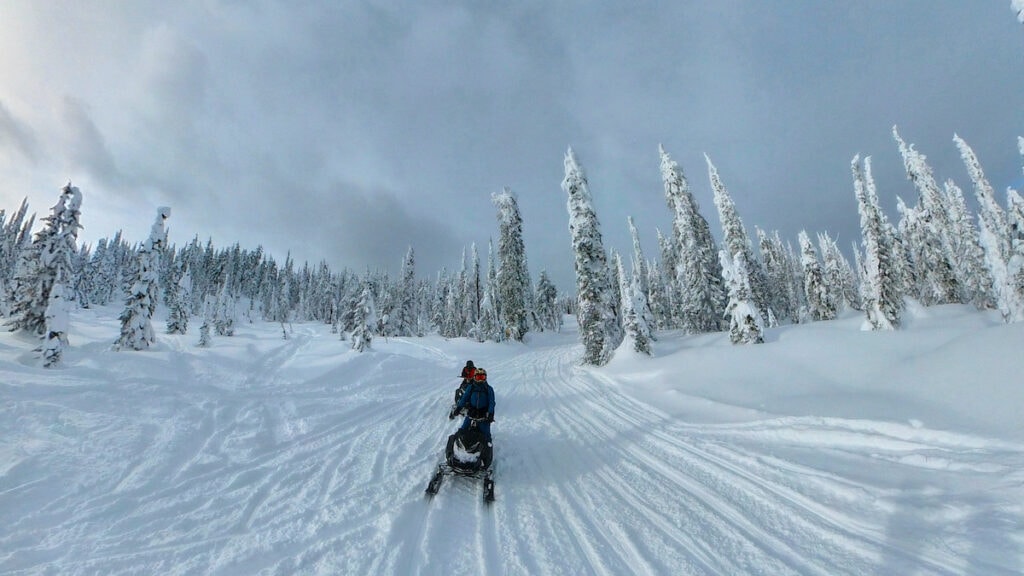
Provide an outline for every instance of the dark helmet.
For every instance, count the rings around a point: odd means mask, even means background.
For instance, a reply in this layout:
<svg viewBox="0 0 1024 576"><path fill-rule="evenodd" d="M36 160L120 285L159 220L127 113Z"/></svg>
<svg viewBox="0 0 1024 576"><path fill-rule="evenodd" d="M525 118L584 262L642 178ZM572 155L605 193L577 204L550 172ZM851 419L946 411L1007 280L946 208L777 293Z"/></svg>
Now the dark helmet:
<svg viewBox="0 0 1024 576"><path fill-rule="evenodd" d="M473 368L475 367L473 362L472 360L468 360L465 365L466 368Z"/></svg>
<svg viewBox="0 0 1024 576"><path fill-rule="evenodd" d="M467 361L467 362L463 369L462 368L461 377L465 379L469 379L472 378L475 370L474 365L472 361Z"/></svg>

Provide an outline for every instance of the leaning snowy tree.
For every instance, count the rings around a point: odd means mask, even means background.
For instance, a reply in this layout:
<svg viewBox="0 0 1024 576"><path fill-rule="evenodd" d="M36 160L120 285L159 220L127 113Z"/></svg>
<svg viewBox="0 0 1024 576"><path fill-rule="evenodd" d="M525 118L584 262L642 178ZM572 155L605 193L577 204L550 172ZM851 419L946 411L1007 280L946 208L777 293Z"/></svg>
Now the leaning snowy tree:
<svg viewBox="0 0 1024 576"><path fill-rule="evenodd" d="M864 254L861 292L866 319L865 328L872 330L894 330L900 327L903 305L900 284L893 246L893 231L880 207L871 173L870 156L864 159L862 169L859 155L854 157L851 166L859 212Z"/></svg>
<svg viewBox="0 0 1024 576"><path fill-rule="evenodd" d="M527 309L527 303L530 299L531 282L529 276L522 232L522 221L516 197L507 186L502 192L492 195L492 200L498 210L497 216L499 227L498 250L497 295L500 301L498 308L502 316L502 324L507 331L509 339L522 342L528 330L530 313Z"/></svg>
<svg viewBox="0 0 1024 576"><path fill-rule="evenodd" d="M621 288L621 315L624 333L624 337L621 346L627 346L635 352L650 355L651 351L651 329L642 311L647 309L646 297L640 284L639 272L635 261L631 278L627 277L620 254L615 254L614 263Z"/></svg>
<svg viewBox="0 0 1024 576"><path fill-rule="evenodd" d="M908 179L912 181L919 194L918 204L910 211L904 213L913 223L910 245L919 275L919 298L924 305L961 303L961 279L956 276L957 267L953 261L955 252L951 237L952 231L945 197L934 178L931 168L926 161L926 157L910 145L904 142L894 125L892 132L903 158Z"/></svg>
<svg viewBox="0 0 1024 576"><path fill-rule="evenodd" d="M584 364L603 365L608 361L622 339L612 301L613 292L609 276L609 269L596 213L583 169L577 161L573 149L569 148L565 157L565 176L561 186L564 192L568 195L567 206L569 217L569 227L575 259L574 264L577 281L577 309L576 314L581 342L584 347Z"/></svg>
<svg viewBox="0 0 1024 576"><path fill-rule="evenodd" d="M10 319L7 324L13 330L21 330L33 333L42 337L47 335L46 318L46 309L50 301L50 292L59 275L66 281L72 276L72 261L78 251L76 246L82 197L80 190L69 183L62 188L58 202L52 207L50 215L42 220L46 224L30 244L22 249L15 269L12 285Z"/></svg>
<svg viewBox="0 0 1024 576"><path fill-rule="evenodd" d="M170 207L160 207L157 211L157 216L151 228L150 236L140 247L138 255L138 269L123 312L120 317L121 323L121 333L114 345L115 350L127 349L138 350L146 349L156 340L151 322L159 294L158 279L161 255L166 246L167 236L164 224L170 214Z"/></svg>
<svg viewBox="0 0 1024 576"><path fill-rule="evenodd" d="M627 221L633 243L633 255L632 259L633 271L633 279L637 282L643 298L643 306L638 311L641 315L643 321L648 328L648 337L652 340L658 340L652 331L656 323L653 313L649 304L651 291L648 265L644 257L639 238L639 234L632 217L628 216Z"/></svg>
<svg viewBox="0 0 1024 576"><path fill-rule="evenodd" d="M723 230L722 246L731 260L738 256L744 260L743 267L746 271L752 294L752 300L758 314L763 314L767 311L770 301L766 276L760 261L755 258L750 240L734 203L710 158L705 156L709 173L709 177L714 193L714 200Z"/></svg>
<svg viewBox="0 0 1024 576"><path fill-rule="evenodd" d="M700 213L698 204L690 191L683 171L669 156L663 147L659 147L661 162L660 166L666 200L673 213L670 259L664 259L668 293L678 295L675 314L682 320L682 328L690 333L711 332L721 330L726 298L718 252L708 222Z"/></svg>
<svg viewBox="0 0 1024 576"><path fill-rule="evenodd" d="M987 179L977 157L969 145L955 134L954 139L972 181L976 198L979 208L979 242L984 254L985 265L992 279L992 289L996 304L1005 322L1015 322L1024 321L1024 293L1018 291L1009 270L1009 265L1014 255L1014 248L1011 240L1009 223L1007 215L996 199L994 191Z"/></svg>

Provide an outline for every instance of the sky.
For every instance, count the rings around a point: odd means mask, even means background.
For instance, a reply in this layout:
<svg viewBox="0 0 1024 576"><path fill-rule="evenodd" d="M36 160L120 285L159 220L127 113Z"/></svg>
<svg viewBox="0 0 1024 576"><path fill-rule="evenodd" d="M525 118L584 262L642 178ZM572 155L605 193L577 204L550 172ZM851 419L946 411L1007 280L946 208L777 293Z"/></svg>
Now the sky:
<svg viewBox="0 0 1024 576"><path fill-rule="evenodd" d="M73 311L61 366L45 370L35 358L38 339L0 330L0 574L369 575L500 574L514 576L601 574L672 575L849 575L882 574L1018 576L1024 572L1024 423L1021 419L1024 323L1004 324L998 313L957 304L926 308L909 304L898 332L863 332L864 314L850 311L836 320L768 328L762 345L734 346L725 332L697 335L662 331L650 357L635 354L627 341L604 367L582 366L577 324L567 315L563 332L530 333L525 343L480 343L460 337L378 338L361 354L321 322L295 323L287 340L276 322L240 322L233 337L214 336L211 347L199 348L196 323L187 335L159 334L151 350L111 351L119 330L120 305ZM458 423L446 418L466 359L486 369L497 400L493 426L495 502L484 504L481 480L447 475L432 499L423 494ZM158 308L155 324L163 325L166 309Z"/></svg>
<svg viewBox="0 0 1024 576"><path fill-rule="evenodd" d="M121 229L129 240L143 241L160 205L171 206L170 242L182 245L196 235L223 247L231 243L338 268L398 270L409 245L415 249L420 276L459 268L463 250L475 243L483 260L498 227L491 195L508 186L518 197L530 272L535 279L545 269L562 291L575 290L563 180L565 151L571 146L586 171L607 250L630 251L627 216L635 218L647 259L658 257L656 231L671 226L659 172L659 143L681 165L716 235L720 229L707 176L705 153L717 167L748 229L777 230L794 245L799 231L828 232L847 248L860 237L849 163L855 154L872 155L882 205L894 216L897 196L916 201L891 134L892 126L928 157L941 181L949 177L971 190L951 137L957 133L973 146L997 191L1022 182L1016 137L1024 133L1024 30L1006 0L792 1L770 3L753 0L650 2L294 2L213 0L96 2L10 0L0 5L0 207L11 211L27 196L32 210L44 216L69 179L84 192L81 240L92 243Z"/></svg>

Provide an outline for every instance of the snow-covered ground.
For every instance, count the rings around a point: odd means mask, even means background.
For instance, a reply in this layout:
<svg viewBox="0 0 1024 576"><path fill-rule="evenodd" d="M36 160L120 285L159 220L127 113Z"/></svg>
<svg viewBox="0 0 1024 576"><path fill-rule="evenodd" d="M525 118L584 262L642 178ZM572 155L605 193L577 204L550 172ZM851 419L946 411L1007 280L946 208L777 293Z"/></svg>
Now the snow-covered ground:
<svg viewBox="0 0 1024 576"><path fill-rule="evenodd" d="M622 352L605 368L581 367L573 319L562 334L531 334L527 344L487 344L438 338L374 340L372 352L355 354L323 325L297 324L287 341L276 324L243 324L232 338L215 338L213 348L196 348L198 326L187 337L161 335L154 351L110 351L118 332L117 308L75 312L63 369L43 370L30 353L37 341L0 332L0 574L476 574L569 575L672 574L1022 574L1024 558L1024 324L1004 325L992 314L950 306L910 311L905 330L894 333L861 332L859 317L767 330L765 345L736 347L722 334L691 336L662 332L652 359ZM423 491L454 424L446 418L460 368L468 358L487 369L497 394L495 434L496 503L485 505L478 482L448 477L437 496L428 500Z"/></svg>

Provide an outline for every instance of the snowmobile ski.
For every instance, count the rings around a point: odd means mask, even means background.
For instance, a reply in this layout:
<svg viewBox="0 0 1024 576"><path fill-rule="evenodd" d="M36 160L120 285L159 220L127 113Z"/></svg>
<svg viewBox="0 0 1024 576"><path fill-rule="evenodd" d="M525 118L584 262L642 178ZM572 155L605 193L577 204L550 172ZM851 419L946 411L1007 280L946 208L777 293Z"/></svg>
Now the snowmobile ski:
<svg viewBox="0 0 1024 576"><path fill-rule="evenodd" d="M484 499L486 503L490 504L495 500L494 493L494 484L492 472L488 469L484 479Z"/></svg>
<svg viewBox="0 0 1024 576"><path fill-rule="evenodd" d="M428 496L432 496L437 494L443 479L444 473L442 465L439 465L436 472L429 482L425 491Z"/></svg>

